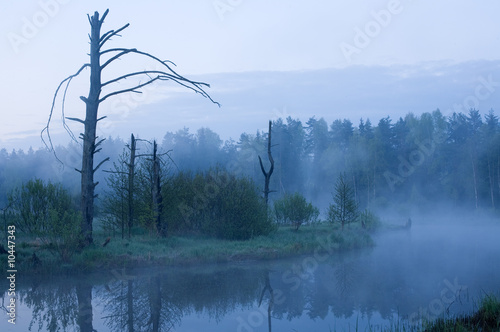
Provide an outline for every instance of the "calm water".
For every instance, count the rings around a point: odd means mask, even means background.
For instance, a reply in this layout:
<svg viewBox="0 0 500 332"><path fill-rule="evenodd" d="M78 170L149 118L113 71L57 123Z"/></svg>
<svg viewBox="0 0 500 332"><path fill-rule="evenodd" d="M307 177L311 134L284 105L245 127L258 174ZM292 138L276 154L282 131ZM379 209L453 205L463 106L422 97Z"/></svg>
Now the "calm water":
<svg viewBox="0 0 500 332"><path fill-rule="evenodd" d="M377 247L331 255L325 249L326 239L319 239L316 254L287 260L203 266L187 268L172 268L108 271L83 277L38 279L22 277L22 270L17 275L18 302L16 326L9 324L5 313L0 322L0 331L36 331L191 331L326 331L354 331L357 323L361 332L368 326L377 327L400 323L413 324L421 317L428 318L471 311L481 294L488 293L500 294L500 226L462 226L454 229L450 226L424 226L415 222L411 231L394 231L375 236ZM3 293L3 312L10 297Z"/></svg>

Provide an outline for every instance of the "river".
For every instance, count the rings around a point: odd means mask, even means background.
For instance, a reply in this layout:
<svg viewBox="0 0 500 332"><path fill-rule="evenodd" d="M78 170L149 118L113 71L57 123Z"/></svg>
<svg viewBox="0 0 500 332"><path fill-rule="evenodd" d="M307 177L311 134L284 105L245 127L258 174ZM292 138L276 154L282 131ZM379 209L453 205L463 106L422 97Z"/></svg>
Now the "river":
<svg viewBox="0 0 500 332"><path fill-rule="evenodd" d="M479 298L485 294L500 295L500 227L472 222L466 225L447 224L439 226L414 222L412 229L387 231L374 236L376 247L340 253L328 252L325 239L318 239L318 249L314 254L282 260L242 262L227 264L102 271L83 276L39 278L24 276L18 271L17 288L16 325L10 324L6 313L0 321L0 331L88 331L233 331L238 332L261 331L342 331L365 330L369 325L373 330L398 324L415 325L420 320L470 312L476 308ZM4 313L9 300L8 294L4 291L2 304Z"/></svg>

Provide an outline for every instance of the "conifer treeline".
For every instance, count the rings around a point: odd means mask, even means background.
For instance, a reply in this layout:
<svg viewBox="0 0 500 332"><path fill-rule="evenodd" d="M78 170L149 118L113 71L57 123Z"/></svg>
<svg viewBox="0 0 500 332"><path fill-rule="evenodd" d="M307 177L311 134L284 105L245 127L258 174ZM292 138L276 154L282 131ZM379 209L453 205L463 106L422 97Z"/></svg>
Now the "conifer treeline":
<svg viewBox="0 0 500 332"><path fill-rule="evenodd" d="M329 124L323 119L309 118L306 123L290 118L272 121L272 152L275 163L275 170L271 180L270 189L275 190L270 196L271 201L286 193L300 192L323 208L330 199L338 175L343 171L354 190L356 199L361 207L389 207L393 205L428 206L438 202L449 202L472 209L497 209L500 205L500 127L498 117L491 111L483 117L478 110L473 109L466 113L454 113L447 117L438 110L424 113L419 116L409 113L395 121L389 117L381 118L376 125L368 119L361 119L356 125L348 119L338 119ZM181 170L205 170L217 164L236 174L250 177L263 187L264 182L257 156L267 155L267 132L258 132L254 134L243 133L237 142L233 140L223 141L218 134L207 128L200 128L194 134L186 128L165 135L161 147L162 151L173 150L169 153L176 166L169 168L174 172ZM66 167L62 173L52 154L45 150L13 151L9 153L3 148L0 152L0 204L5 205L7 192L21 183L35 177L60 182L78 192L78 177L71 167ZM119 139L107 138L102 152L116 161L126 143ZM58 147L59 158L78 165L77 146ZM98 191L103 193L106 174L101 172Z"/></svg>

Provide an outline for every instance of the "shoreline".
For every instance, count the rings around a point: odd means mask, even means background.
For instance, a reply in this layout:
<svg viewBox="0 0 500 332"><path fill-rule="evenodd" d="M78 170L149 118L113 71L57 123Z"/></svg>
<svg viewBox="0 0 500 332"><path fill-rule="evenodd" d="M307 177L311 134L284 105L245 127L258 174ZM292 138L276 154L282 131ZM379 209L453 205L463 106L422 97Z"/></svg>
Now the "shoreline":
<svg viewBox="0 0 500 332"><path fill-rule="evenodd" d="M270 235L256 237L245 241L233 241L197 236L173 236L165 238L159 238L146 235L135 235L130 239L112 238L106 246L101 245L107 241L105 234L96 234L94 244L78 253L74 254L69 262L64 262L59 258L50 253L49 249L42 246L38 246L25 242L20 243L18 251L18 258L19 270L25 275L48 275L86 273L92 273L105 270L128 268L136 268L170 266L191 266L205 264L271 260L311 254L331 254L348 250L370 247L374 247L374 242L369 233L354 225L342 231L333 225L329 224L304 225L296 232L290 227L281 227Z"/></svg>

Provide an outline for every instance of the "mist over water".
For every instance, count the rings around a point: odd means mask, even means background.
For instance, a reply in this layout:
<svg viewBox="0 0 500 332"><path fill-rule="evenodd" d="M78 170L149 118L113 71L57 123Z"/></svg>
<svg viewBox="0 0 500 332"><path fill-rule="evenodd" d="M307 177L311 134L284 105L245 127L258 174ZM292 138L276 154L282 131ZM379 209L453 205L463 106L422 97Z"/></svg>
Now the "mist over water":
<svg viewBox="0 0 500 332"><path fill-rule="evenodd" d="M0 245L3 268L0 331L155 331L296 331L409 331L425 322L477 312L482 298L500 295L500 116L499 1L481 7L470 1L275 1L267 2L234 0L145 2L91 1L37 0L5 2L0 28L4 37L0 64L4 79L0 81L4 114L0 123L0 219L5 235Z"/></svg>
<svg viewBox="0 0 500 332"><path fill-rule="evenodd" d="M318 240L318 251L314 254L282 260L213 265L202 265L189 268L155 268L125 271L112 271L108 273L74 278L23 278L19 279L20 323L32 319L35 327L45 319L39 313L57 316L57 321L75 321L79 308L76 293L85 284L92 290L93 326L98 330L123 331L131 323L140 331L156 319L164 331L269 331L269 312L272 329L276 331L296 329L326 331L330 328L342 331L358 328L387 326L399 323L416 324L421 320L472 312L478 305L480 299L487 294L499 295L500 285L500 245L498 240L500 225L483 219L463 218L449 214L423 218L414 215L411 229L396 229L383 231L374 235L375 247L328 255ZM0 326L4 331L9 328L3 320Z"/></svg>
<svg viewBox="0 0 500 332"><path fill-rule="evenodd" d="M300 192L321 211L320 220L326 220L338 175L344 173L354 189L360 212L367 208L380 218L384 224L373 236L376 245L372 248L330 253L324 247L325 239L317 239L318 248L313 254L284 260L196 266L191 268L162 268L154 269L98 271L94 275L68 278L30 277L19 274L19 324L14 331L28 329L29 324L43 332L50 323L77 328L83 314L97 331L147 330L176 331L268 331L270 324L275 331L296 330L340 331L391 326L398 324L415 325L422 321L474 312L483 296L500 294L500 277L500 225L495 207L499 198L496 156L500 134L497 117L491 112L483 124L484 130L493 126L490 136L469 133L469 138L465 140L459 126L444 126L454 121L437 111L417 117L411 114L392 125L389 118L381 119L375 128L362 121L357 127L347 119L335 121L329 127L325 120L312 118L306 123L291 118L275 120L272 125L273 147L276 169L271 181L271 203L287 193ZM174 133L167 133L161 144L162 151L172 150L171 156L175 163L164 165L165 184L183 172L206 171L219 164L237 176L252 178L259 187L263 182L257 156L266 156L267 133L242 134L239 142L221 140L217 133L205 127L193 134L186 128ZM7 203L8 191L33 176L57 180L78 194L79 178L70 165L77 167L80 158L78 146L69 146L57 151L67 166L61 171L55 166L53 155L46 151L0 151L3 180L0 190L0 203ZM103 151L114 163L126 143L120 139L108 139L103 145ZM106 172L97 174L99 200L107 198ZM456 121L465 127L481 116L472 110L468 115L457 115ZM430 137L439 132L446 132L450 139L431 149ZM414 138L427 142L428 153L419 152L425 159L411 159L421 148ZM149 143L141 142L141 154L150 151ZM181 226L177 231L170 227L171 235L183 236ZM148 192L147 181L136 186ZM13 328L0 321L0 330ZM411 229L404 228L409 217L412 221ZM176 208L172 206L163 210L170 213ZM147 159L139 165L147 169ZM341 230L332 228L333 235Z"/></svg>

